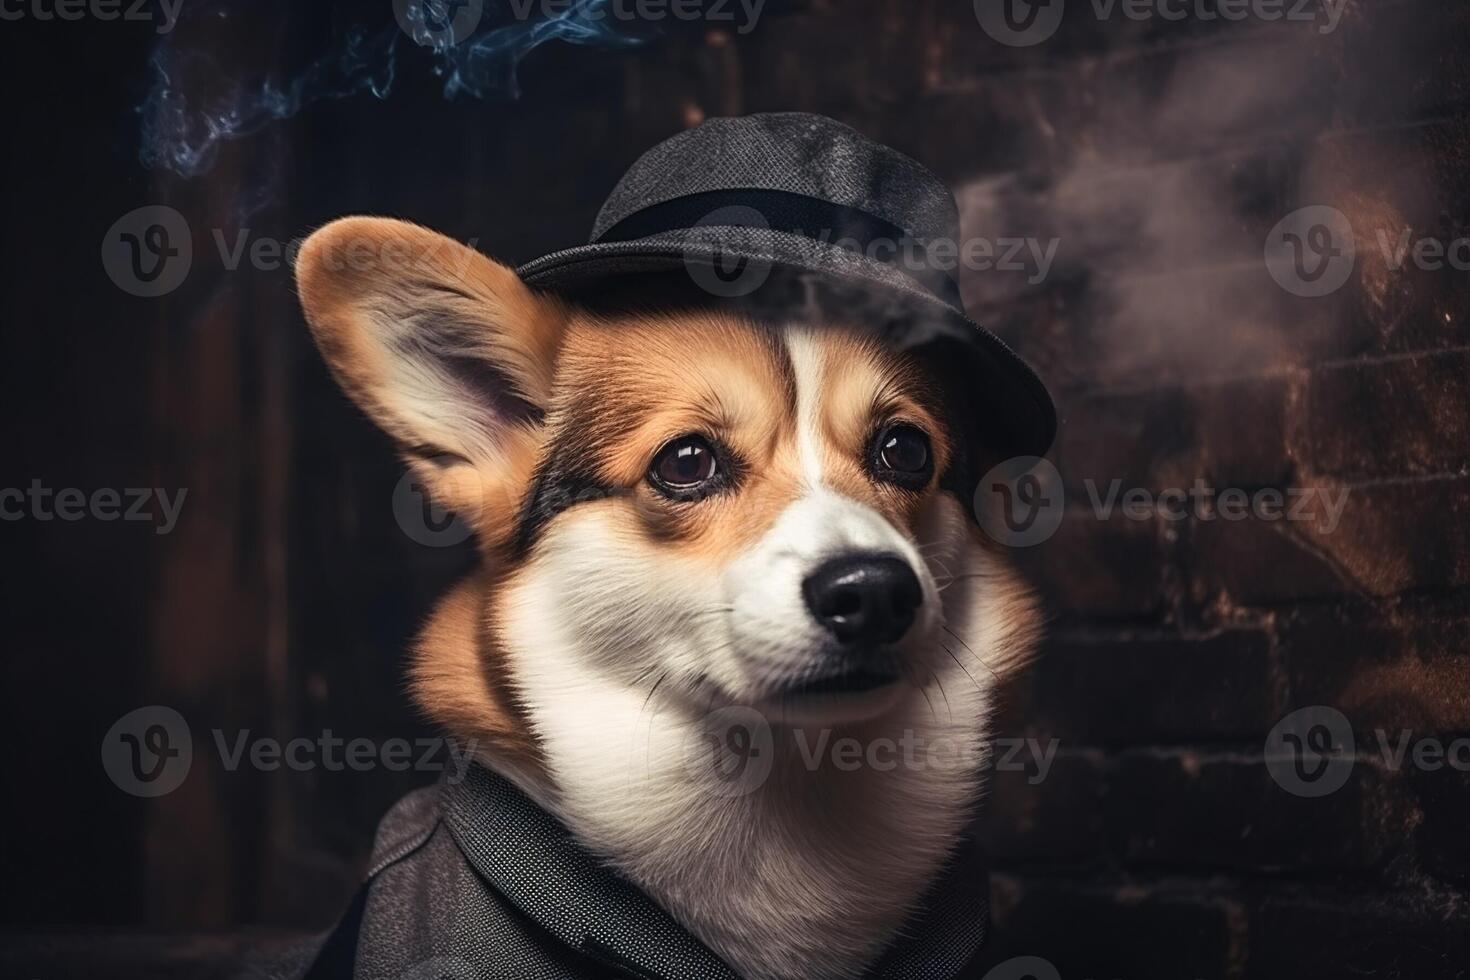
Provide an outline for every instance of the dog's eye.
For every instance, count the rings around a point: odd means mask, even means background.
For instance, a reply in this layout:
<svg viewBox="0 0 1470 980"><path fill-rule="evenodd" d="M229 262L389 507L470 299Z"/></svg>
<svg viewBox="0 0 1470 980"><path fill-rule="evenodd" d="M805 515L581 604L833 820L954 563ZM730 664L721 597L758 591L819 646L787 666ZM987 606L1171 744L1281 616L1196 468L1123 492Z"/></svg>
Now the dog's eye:
<svg viewBox="0 0 1470 980"><path fill-rule="evenodd" d="M662 491L677 494L684 494L698 490L713 481L719 470L715 452L708 442L700 436L683 436L669 443L656 454L652 462L649 473L650 481Z"/></svg>
<svg viewBox="0 0 1470 980"><path fill-rule="evenodd" d="M874 444L874 467L880 477L904 486L921 487L927 483L932 470L932 462L929 439L923 431L909 423L893 423L880 432Z"/></svg>

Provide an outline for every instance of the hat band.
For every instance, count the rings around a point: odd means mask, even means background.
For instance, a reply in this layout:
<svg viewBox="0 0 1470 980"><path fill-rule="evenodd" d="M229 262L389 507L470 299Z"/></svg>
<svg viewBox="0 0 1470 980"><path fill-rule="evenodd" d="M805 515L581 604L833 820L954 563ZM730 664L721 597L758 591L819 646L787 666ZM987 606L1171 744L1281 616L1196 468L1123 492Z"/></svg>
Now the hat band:
<svg viewBox="0 0 1470 980"><path fill-rule="evenodd" d="M784 232L852 251L902 272L958 310L963 310L958 284L952 275L932 262L926 242L887 220L860 209L802 194L766 189L737 189L695 193L656 203L629 214L592 239L593 244L630 241L664 233L702 227L748 227Z"/></svg>

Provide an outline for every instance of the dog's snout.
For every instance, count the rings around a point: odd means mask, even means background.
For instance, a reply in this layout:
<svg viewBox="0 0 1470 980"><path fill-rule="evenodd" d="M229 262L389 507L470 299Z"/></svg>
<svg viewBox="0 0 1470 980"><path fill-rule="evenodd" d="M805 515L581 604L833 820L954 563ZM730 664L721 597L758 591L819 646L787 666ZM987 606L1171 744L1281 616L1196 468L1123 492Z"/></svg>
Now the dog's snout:
<svg viewBox="0 0 1470 980"><path fill-rule="evenodd" d="M918 578L907 562L896 556L865 554L831 559L820 566L803 581L802 589L806 603L813 616L843 645L855 645L896 642L908 630L922 601L922 592Z"/></svg>

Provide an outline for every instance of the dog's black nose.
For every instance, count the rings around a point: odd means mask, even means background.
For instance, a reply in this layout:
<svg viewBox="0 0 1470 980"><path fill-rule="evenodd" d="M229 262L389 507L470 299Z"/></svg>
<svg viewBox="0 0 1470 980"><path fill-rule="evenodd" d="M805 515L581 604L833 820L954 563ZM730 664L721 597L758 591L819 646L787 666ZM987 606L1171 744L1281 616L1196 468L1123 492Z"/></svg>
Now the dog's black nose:
<svg viewBox="0 0 1470 980"><path fill-rule="evenodd" d="M895 556L863 554L832 559L819 566L803 583L803 594L808 607L817 620L843 645L890 643L900 639L912 624L922 600L922 591L917 577L907 562Z"/></svg>

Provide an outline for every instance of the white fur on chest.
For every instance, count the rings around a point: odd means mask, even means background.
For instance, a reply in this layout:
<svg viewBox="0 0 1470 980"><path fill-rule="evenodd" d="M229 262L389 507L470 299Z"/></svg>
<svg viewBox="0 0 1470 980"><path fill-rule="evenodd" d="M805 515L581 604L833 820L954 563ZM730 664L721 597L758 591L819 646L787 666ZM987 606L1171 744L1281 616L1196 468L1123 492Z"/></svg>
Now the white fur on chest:
<svg viewBox="0 0 1470 980"><path fill-rule="evenodd" d="M898 710L876 722L841 730L772 728L773 763L766 778L744 795L732 795L710 767L689 764L703 734L697 720L643 688L613 685L591 673L533 597L519 606L514 634L539 640L515 652L517 677L556 787L547 802L587 847L609 861L736 969L753 980L784 977L839 978L859 975L894 936L956 843L978 792L987 695L956 663L937 670L922 692L914 687Z"/></svg>

